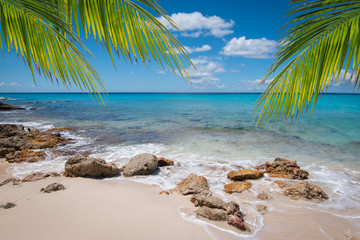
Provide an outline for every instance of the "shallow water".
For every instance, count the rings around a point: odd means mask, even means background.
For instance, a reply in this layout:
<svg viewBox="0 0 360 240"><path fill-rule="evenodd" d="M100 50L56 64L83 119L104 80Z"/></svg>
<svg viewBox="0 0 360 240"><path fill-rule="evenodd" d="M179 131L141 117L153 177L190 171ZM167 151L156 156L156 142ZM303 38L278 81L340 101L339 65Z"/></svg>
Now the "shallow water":
<svg viewBox="0 0 360 240"><path fill-rule="evenodd" d="M74 139L75 143L61 148L81 153L91 151L92 156L100 157L121 167L134 155L145 152L173 159L176 163L176 167L162 168L156 175L145 177L136 177L135 181L159 185L164 189L171 189L191 172L203 175L209 180L212 190L226 198L232 198L223 194L223 184L229 182L226 178L226 172L243 167L250 167L272 160L276 157L282 157L298 161L299 165L310 172L310 181L320 185L328 194L331 200L321 204L310 204L310 207L349 219L359 226L360 206L360 95L323 95L312 118L307 113L298 121L271 123L265 127L257 128L252 113L258 94L111 94L104 97L106 107L93 100L87 94L0 94L0 97L11 98L3 102L28 109L24 111L1 112L0 123L18 123L43 129L55 127L73 127L75 131L61 133ZM68 157L58 157L50 155L46 161L28 164L18 164L10 169L12 174L22 177L34 171L63 171L64 163ZM267 178L253 182L252 194L256 195L263 184L273 191L281 191L271 183L276 179ZM254 230L261 228L262 219L259 215L254 224Z"/></svg>

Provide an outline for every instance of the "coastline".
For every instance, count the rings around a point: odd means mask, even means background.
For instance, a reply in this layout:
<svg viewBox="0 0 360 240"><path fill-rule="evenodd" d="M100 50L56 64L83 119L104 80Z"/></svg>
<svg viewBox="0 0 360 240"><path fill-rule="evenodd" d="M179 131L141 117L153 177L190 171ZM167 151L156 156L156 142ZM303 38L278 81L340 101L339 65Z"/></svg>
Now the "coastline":
<svg viewBox="0 0 360 240"><path fill-rule="evenodd" d="M11 209L1 209L0 225L4 228L0 233L0 239L80 239L97 239L101 238L112 239L166 239L261 239L265 240L276 239L357 239L356 234L360 230L349 221L331 214L307 208L303 202L287 201L280 196L273 197L269 202L275 209L263 215L265 225L254 237L244 238L235 235L212 227L190 217L187 221L185 216L195 209L188 196L182 196L176 193L168 195L160 195L161 188L125 179L117 181L101 180L85 178L66 178L62 176L48 178L34 182L23 183L19 185L6 184L0 188L1 203L12 202L18 205ZM65 190L49 194L41 193L40 189L53 182L61 183L65 186ZM10 176L6 172L6 168L11 164L0 161L0 182ZM242 192L239 203L249 200L254 196L249 192Z"/></svg>

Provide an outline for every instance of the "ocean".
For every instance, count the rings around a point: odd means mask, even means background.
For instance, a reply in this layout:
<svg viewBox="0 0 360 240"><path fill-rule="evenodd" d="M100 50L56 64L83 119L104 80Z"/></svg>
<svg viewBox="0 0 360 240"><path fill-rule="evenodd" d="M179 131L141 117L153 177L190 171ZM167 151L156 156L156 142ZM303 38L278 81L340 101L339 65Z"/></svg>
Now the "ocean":
<svg viewBox="0 0 360 240"><path fill-rule="evenodd" d="M223 184L229 182L226 178L227 172L243 167L249 168L280 157L297 161L302 168L310 172L309 182L319 185L328 193L330 200L325 203L314 203L312 207L352 220L360 228L360 95L342 94L329 94L323 95L317 105L313 116L307 113L297 120L279 121L275 123L269 123L264 127L256 127L256 118L252 113L259 94L197 94L175 93L112 93L103 96L105 105L93 99L88 94L76 93L0 93L0 101L27 109L0 113L0 123L13 123L36 127L41 130L57 127L71 127L76 131L63 131L63 135L74 139L74 144L58 147L74 153L86 153L121 166L128 162L129 158L140 153L149 153L175 160L175 166L161 169L157 174L151 176L135 177L134 181L157 185L166 190L173 188L191 172L204 176L208 179L212 191L228 198L223 192ZM21 178L34 171L50 171L63 172L66 159L70 156L56 156L49 153L49 157L44 162L17 164L10 168L10 173ZM259 184L270 184L277 179L264 178ZM255 182L252 190L256 195L258 187ZM108 181L120 181L124 177L120 177ZM254 219L255 225L261 221ZM274 187L272 191L281 191Z"/></svg>

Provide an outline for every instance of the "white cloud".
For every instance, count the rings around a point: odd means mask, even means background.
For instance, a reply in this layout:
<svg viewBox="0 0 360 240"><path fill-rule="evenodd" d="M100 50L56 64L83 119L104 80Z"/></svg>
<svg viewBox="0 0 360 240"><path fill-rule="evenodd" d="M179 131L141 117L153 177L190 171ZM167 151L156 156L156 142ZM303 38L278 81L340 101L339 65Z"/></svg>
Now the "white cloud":
<svg viewBox="0 0 360 240"><path fill-rule="evenodd" d="M185 49L190 53L197 52L201 52L210 51L212 49L211 46L207 45L204 45L200 47L191 47L193 48L185 46Z"/></svg>
<svg viewBox="0 0 360 240"><path fill-rule="evenodd" d="M20 83L16 82L11 82L9 85L13 87L18 87L22 86Z"/></svg>
<svg viewBox="0 0 360 240"><path fill-rule="evenodd" d="M224 88L224 86L225 85L218 83L222 81L217 77L214 74L226 72L221 63L205 57L197 57L199 58L192 59L192 61L196 67L197 70L190 68L186 70L194 87L199 88L210 88L208 87L215 88Z"/></svg>
<svg viewBox="0 0 360 240"><path fill-rule="evenodd" d="M273 79L268 79L263 83L262 84L262 79L257 79L255 80L241 80L237 86L235 90L238 91L243 92L254 91L258 92L260 91L264 91Z"/></svg>
<svg viewBox="0 0 360 240"><path fill-rule="evenodd" d="M217 16L213 16L207 17L203 15L199 12L194 12L192 13L175 13L170 16L173 21L179 26L182 31L186 31L180 35L187 37L198 37L202 35L211 35L217 37L222 37L229 34L234 33L231 29L235 24L233 20L227 21ZM163 23L166 28L170 30L176 30L164 17L159 17L159 21Z"/></svg>
<svg viewBox="0 0 360 240"><path fill-rule="evenodd" d="M4 86L6 84L4 82L0 82L0 86Z"/></svg>
<svg viewBox="0 0 360 240"><path fill-rule="evenodd" d="M267 40L266 38L256 39L246 39L244 35L243 37L235 38L231 39L226 45L221 52L221 54L229 56L241 56L249 58L258 58L256 59L270 58L274 57L274 54L276 50L277 41L271 40Z"/></svg>

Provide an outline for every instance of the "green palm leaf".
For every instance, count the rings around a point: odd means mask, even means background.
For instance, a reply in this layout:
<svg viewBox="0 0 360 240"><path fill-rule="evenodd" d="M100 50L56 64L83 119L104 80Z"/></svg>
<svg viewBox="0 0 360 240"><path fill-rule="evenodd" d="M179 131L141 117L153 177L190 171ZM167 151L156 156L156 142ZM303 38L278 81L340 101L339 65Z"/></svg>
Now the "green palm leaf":
<svg viewBox="0 0 360 240"><path fill-rule="evenodd" d="M52 82L55 80L69 86L73 83L82 90L98 93L105 90L100 77L78 48L73 44L77 44L91 56L90 52L81 41L79 37L82 29L87 40L90 36L100 42L108 52L114 64L114 55L127 61L134 62L150 63L154 61L160 64L164 68L166 64L175 74L180 73L182 77L187 76L185 69L189 66L193 66L187 52L174 36L151 14L139 5L141 4L160 15L165 17L171 24L175 25L162 8L158 5L157 0L141 0L135 1L123 0L0 0L0 22L5 43L9 52L14 51L23 58L32 71L35 81L34 70L43 75ZM0 48L3 52L3 43L0 37ZM73 28L77 30L75 35Z"/></svg>
<svg viewBox="0 0 360 240"><path fill-rule="evenodd" d="M264 81L282 66L285 65L276 75L257 102L255 113L259 113L258 124L264 124L271 120L286 119L300 116L304 111L311 107L313 113L316 102L324 91L333 83L338 81L340 77L344 80L347 72L351 70L352 74L349 81L354 83L354 88L359 89L360 65L360 2L356 0L291 0L292 9L287 15L297 15L294 19L284 26L286 30L282 33L277 54L275 61L264 77ZM341 71L345 74L340 75Z"/></svg>

